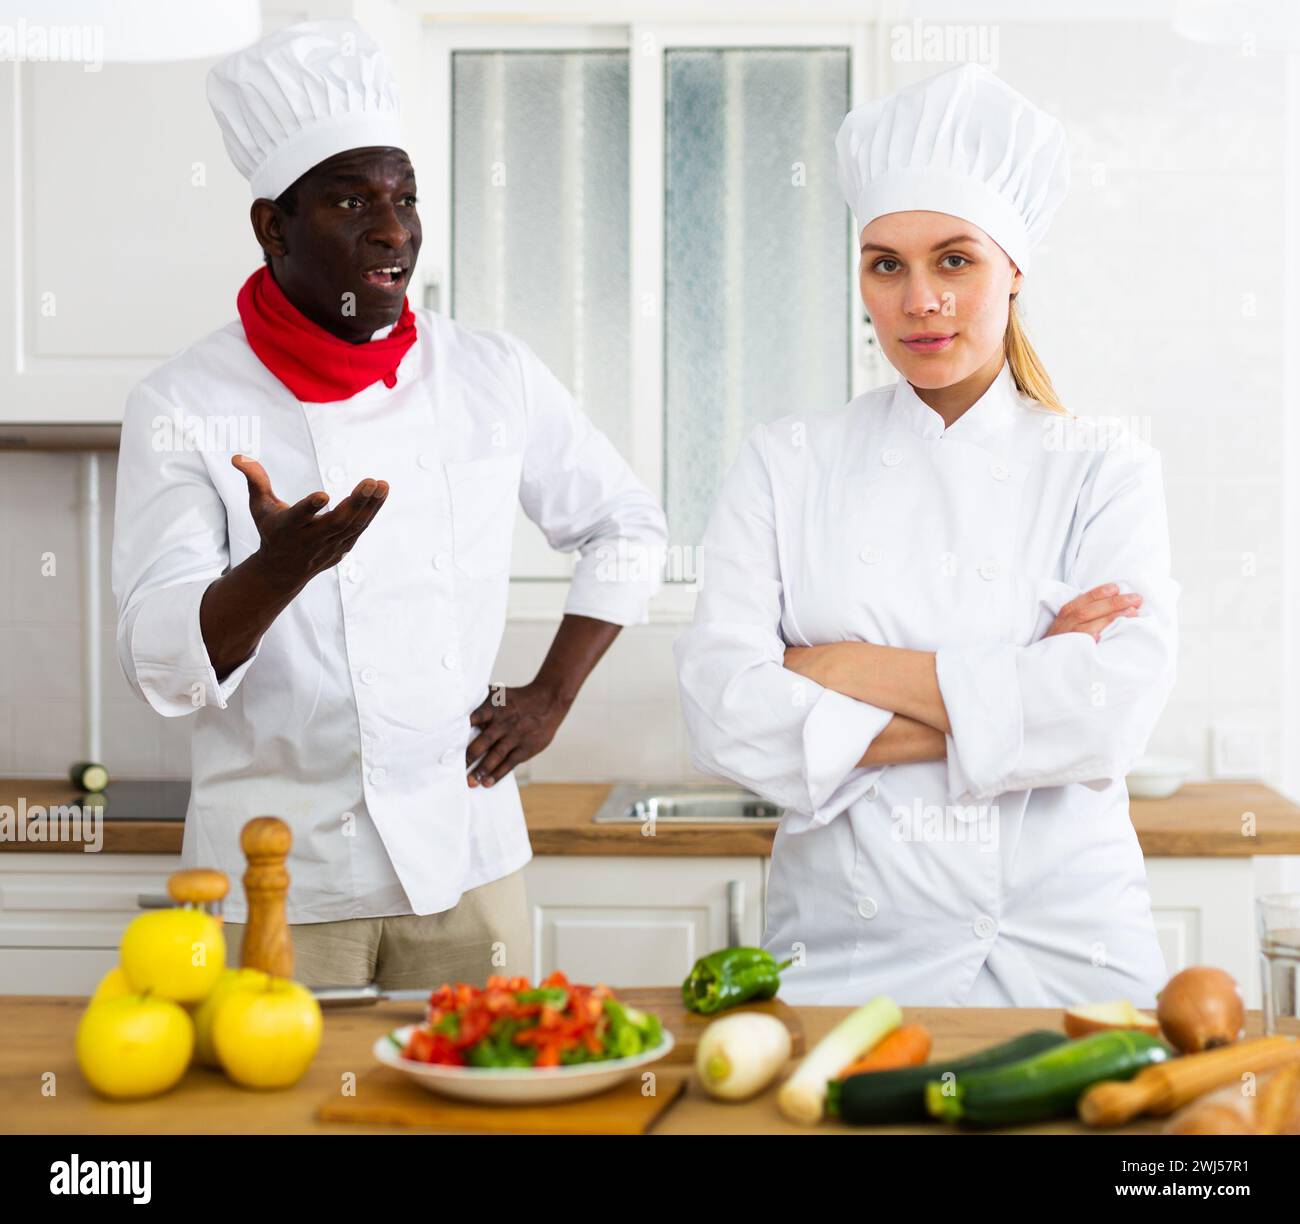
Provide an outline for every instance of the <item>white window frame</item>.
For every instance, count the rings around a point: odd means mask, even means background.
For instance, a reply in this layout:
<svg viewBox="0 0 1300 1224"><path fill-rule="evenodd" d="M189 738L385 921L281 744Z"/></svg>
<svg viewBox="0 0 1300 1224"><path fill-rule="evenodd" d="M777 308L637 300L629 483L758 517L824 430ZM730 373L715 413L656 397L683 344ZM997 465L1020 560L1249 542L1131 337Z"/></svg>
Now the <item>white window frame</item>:
<svg viewBox="0 0 1300 1224"><path fill-rule="evenodd" d="M430 73L426 87L434 103L434 122L421 125L416 136L424 243L413 286L415 301L432 306L436 289L439 309L447 308L452 251L451 142L451 57L456 51L626 49L629 53L631 291L630 312L631 453L625 456L636 474L658 498L663 496L664 413L662 288L664 284L664 51L692 47L846 47L850 52L850 103L865 97L871 29L868 24L743 22L696 24L651 22L579 24L533 20L526 24L426 23L423 62ZM510 619L554 621L562 614L569 578L511 578L508 611ZM697 583L666 581L649 608L652 622L684 623L693 615ZM856 356L864 339L863 313L850 299L850 343ZM853 394L863 389L859 360L852 363ZM887 75L887 59L877 41L877 70ZM856 284L857 252L851 241L851 284Z"/></svg>

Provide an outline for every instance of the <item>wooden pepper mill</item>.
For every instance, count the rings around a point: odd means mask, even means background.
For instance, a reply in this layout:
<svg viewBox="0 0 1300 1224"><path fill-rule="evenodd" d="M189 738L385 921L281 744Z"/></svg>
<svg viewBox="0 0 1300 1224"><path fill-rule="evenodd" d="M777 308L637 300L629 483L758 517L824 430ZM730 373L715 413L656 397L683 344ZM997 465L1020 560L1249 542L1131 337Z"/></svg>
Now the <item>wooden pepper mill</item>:
<svg viewBox="0 0 1300 1224"><path fill-rule="evenodd" d="M291 831L285 822L276 817L264 816L249 821L241 832L241 846L249 864L243 878L248 907L247 923L242 948L241 963L244 968L255 968L277 977L293 978L292 940L286 915L286 905L289 877L285 864L292 842Z"/></svg>
<svg viewBox="0 0 1300 1224"><path fill-rule="evenodd" d="M167 885L168 895L180 906L201 909L211 914L220 922L222 918L222 902L228 891L228 880L224 873L212 868L196 868L176 872L169 877Z"/></svg>

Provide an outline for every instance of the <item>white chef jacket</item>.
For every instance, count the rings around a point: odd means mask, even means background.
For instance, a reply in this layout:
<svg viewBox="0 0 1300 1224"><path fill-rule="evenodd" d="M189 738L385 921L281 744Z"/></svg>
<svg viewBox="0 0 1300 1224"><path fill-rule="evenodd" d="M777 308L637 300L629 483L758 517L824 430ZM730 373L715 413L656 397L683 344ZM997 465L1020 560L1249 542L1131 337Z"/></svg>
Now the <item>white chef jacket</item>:
<svg viewBox="0 0 1300 1224"><path fill-rule="evenodd" d="M532 857L513 771L489 788L467 786L465 754L472 730L467 717L485 697L504 626L516 503L559 551L580 551L564 611L624 625L644 622L660 570L642 563L647 553L662 560L666 529L657 501L526 344L506 334L468 329L428 310L415 310L418 339L405 355L392 390L379 381L344 402L302 403L257 359L236 320L180 353L133 388L125 408L117 479L113 572L120 662L133 689L164 717L193 717L191 793L181 861L221 869L233 882L224 913L233 922L246 918L239 830L254 815L279 815L293 830L287 915L291 923L445 911L471 890L519 869ZM229 462L240 451L260 459L279 498L290 504L322 488L336 505L366 476L390 482L385 505L340 564L314 577L273 623L252 655L219 683L202 640L198 612L205 587L259 547L244 476Z"/></svg>
<svg viewBox="0 0 1300 1224"><path fill-rule="evenodd" d="M1056 1005L1123 996L1150 1007L1167 974L1152 921L1143 857L1129 817L1125 773L1144 748L1176 678L1178 584L1172 578L1159 453L1124 431L1086 430L1018 393L1006 364L985 394L948 428L905 379L835 409L788 417L752 430L725 482L705 535L695 623L675 644L682 702L696 766L750 788L784 807L770 867L765 948L799 962L783 974L782 997L798 1002L849 1004L883 993L913 1005ZM864 768L856 764L893 714L821 686L783 667L784 648L844 640L931 651L952 729L945 760ZM1065 601L1108 580L1145 596L1138 616L1115 620L1096 641L1082 633L1042 637Z"/></svg>

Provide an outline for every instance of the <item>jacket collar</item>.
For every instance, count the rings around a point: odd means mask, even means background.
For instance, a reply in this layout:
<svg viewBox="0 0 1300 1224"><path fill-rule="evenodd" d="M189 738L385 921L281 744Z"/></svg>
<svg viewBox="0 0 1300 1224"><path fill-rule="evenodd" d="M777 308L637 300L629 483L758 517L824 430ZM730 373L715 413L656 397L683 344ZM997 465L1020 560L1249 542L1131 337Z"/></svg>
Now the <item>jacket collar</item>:
<svg viewBox="0 0 1300 1224"><path fill-rule="evenodd" d="M1008 364L1005 359L999 373L984 394L945 430L943 418L920 398L911 384L900 376L894 390L891 413L904 427L925 439L952 438L975 445L986 445L1025 409Z"/></svg>

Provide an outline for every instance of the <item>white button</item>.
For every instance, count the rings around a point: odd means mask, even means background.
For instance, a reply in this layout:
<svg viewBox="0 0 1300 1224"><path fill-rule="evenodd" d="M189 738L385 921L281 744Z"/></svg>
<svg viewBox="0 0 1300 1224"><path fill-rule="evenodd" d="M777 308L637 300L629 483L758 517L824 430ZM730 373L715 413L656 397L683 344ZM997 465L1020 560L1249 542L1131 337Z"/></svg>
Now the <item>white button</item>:
<svg viewBox="0 0 1300 1224"><path fill-rule="evenodd" d="M328 480L333 483L340 483L345 479L346 473L345 469L341 466L336 464L331 466L328 470L326 475Z"/></svg>
<svg viewBox="0 0 1300 1224"><path fill-rule="evenodd" d="M433 465L433 459L431 455L427 453L420 453L417 458L417 462L420 468L426 470L430 469Z"/></svg>
<svg viewBox="0 0 1300 1224"><path fill-rule="evenodd" d="M996 560L990 560L981 564L978 571L981 577L987 580L992 580L996 578L1002 570L999 564Z"/></svg>
<svg viewBox="0 0 1300 1224"><path fill-rule="evenodd" d="M349 562L345 571L345 578L351 583L356 583L360 581L363 571L361 565L356 562Z"/></svg>
<svg viewBox="0 0 1300 1224"><path fill-rule="evenodd" d="M445 553L438 553L433 558L432 563L434 568L440 571L445 570L449 562L449 556Z"/></svg>
<svg viewBox="0 0 1300 1224"><path fill-rule="evenodd" d="M386 780L387 774L385 768L381 767L374 767L369 772L369 779L373 785L382 785Z"/></svg>
<svg viewBox="0 0 1300 1224"><path fill-rule="evenodd" d="M453 651L449 651L442 657L442 663L445 668L450 670L454 669L458 666L459 660L457 652Z"/></svg>
<svg viewBox="0 0 1300 1224"><path fill-rule="evenodd" d="M878 906L874 899L870 897L862 897L857 904L857 910L861 917L865 919L871 919L875 917L878 911Z"/></svg>
<svg viewBox="0 0 1300 1224"><path fill-rule="evenodd" d="M373 667L367 666L360 671L360 678L363 683L369 685L375 683L378 677L378 671Z"/></svg>
<svg viewBox="0 0 1300 1224"><path fill-rule="evenodd" d="M1006 480L1010 474L1009 469L1005 464L1000 461L996 461L991 464L990 470L991 474L995 480L1002 481Z"/></svg>
<svg viewBox="0 0 1300 1224"><path fill-rule="evenodd" d="M866 797L874 800L878 794L878 788L874 783L870 785L865 793Z"/></svg>
<svg viewBox="0 0 1300 1224"><path fill-rule="evenodd" d="M440 757L440 763L446 766L454 765L463 755L463 749L452 748L443 752Z"/></svg>
<svg viewBox="0 0 1300 1224"><path fill-rule="evenodd" d="M980 916L974 924L974 930L976 935L982 939L987 939L992 937L996 931L996 924L993 919L987 916Z"/></svg>
<svg viewBox="0 0 1300 1224"><path fill-rule="evenodd" d="M886 449L882 452L881 459L882 463L886 466L895 466L899 464L903 457L901 449L891 447Z"/></svg>
<svg viewBox="0 0 1300 1224"><path fill-rule="evenodd" d="M880 561L882 554L881 550L877 547L873 546L866 546L861 550L859 555L861 560L867 564L874 564Z"/></svg>

